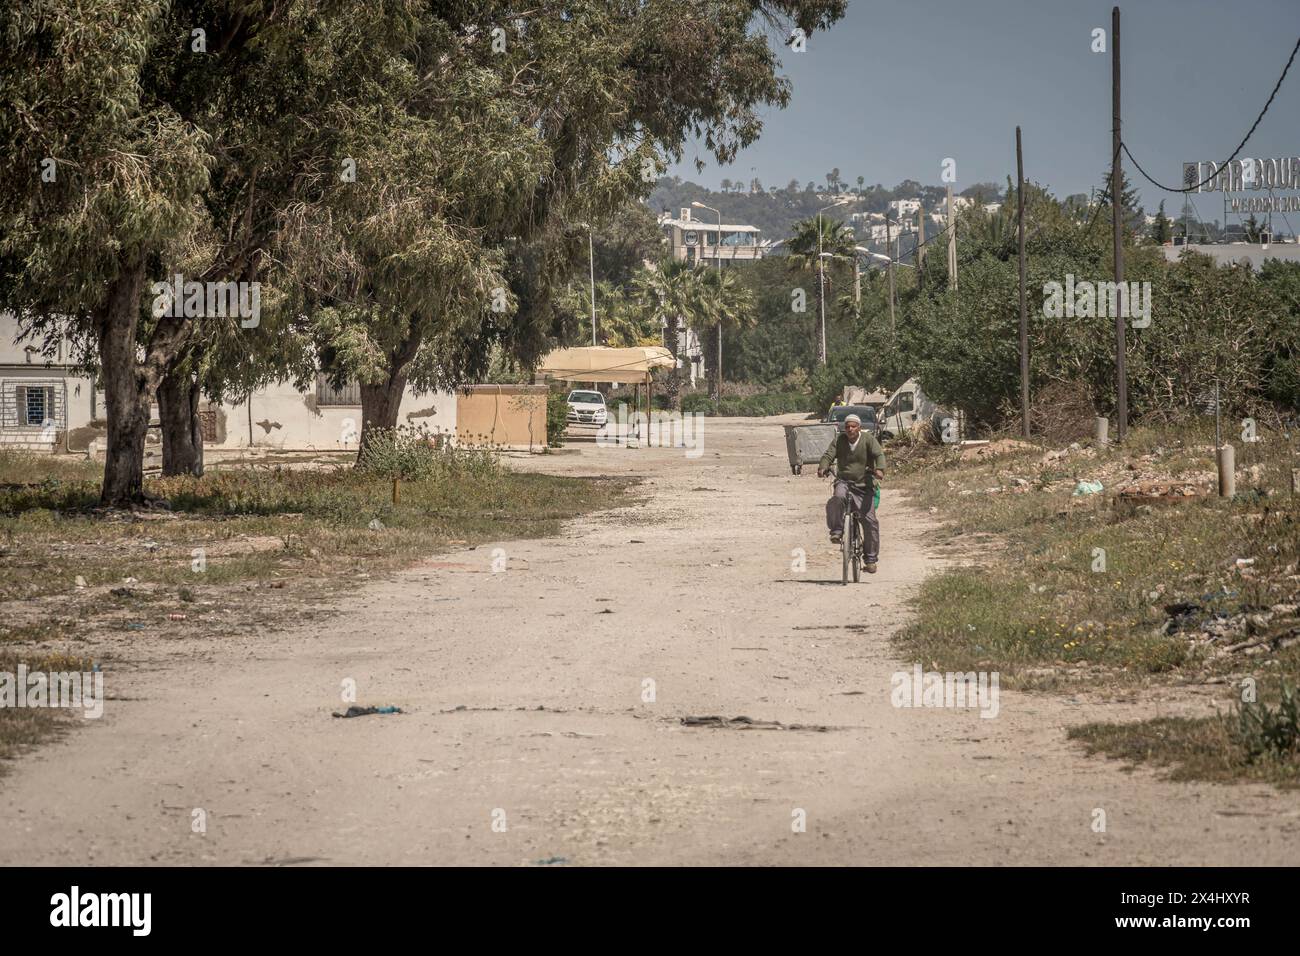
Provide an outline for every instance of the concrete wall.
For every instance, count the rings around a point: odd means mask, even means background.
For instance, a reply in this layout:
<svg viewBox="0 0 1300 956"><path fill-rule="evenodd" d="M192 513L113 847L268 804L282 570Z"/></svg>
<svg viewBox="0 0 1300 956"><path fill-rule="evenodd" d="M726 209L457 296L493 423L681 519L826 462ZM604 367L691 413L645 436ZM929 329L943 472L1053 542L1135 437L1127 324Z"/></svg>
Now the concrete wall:
<svg viewBox="0 0 1300 956"><path fill-rule="evenodd" d="M1236 243L1218 244L1193 244L1186 245L1163 245L1162 250L1167 260L1176 262L1183 251L1188 249L1211 256L1219 266L1224 266L1241 263L1248 264L1258 272L1265 260L1274 259L1290 262L1300 261L1300 244L1292 243L1271 243L1266 250L1261 244Z"/></svg>
<svg viewBox="0 0 1300 956"><path fill-rule="evenodd" d="M249 401L203 408L215 413L217 441L208 446L231 449L244 448L251 446L296 450L356 450L362 425L361 405L334 405L318 406L315 392L298 392L291 383L283 383L254 394ZM430 432L454 433L456 426L457 399L449 393L435 393L418 396L408 388L399 409L398 425L426 425Z"/></svg>
<svg viewBox="0 0 1300 956"><path fill-rule="evenodd" d="M546 445L546 407L548 388L543 385L478 385L456 393L455 419L457 443L471 445L494 444L517 449L539 449Z"/></svg>

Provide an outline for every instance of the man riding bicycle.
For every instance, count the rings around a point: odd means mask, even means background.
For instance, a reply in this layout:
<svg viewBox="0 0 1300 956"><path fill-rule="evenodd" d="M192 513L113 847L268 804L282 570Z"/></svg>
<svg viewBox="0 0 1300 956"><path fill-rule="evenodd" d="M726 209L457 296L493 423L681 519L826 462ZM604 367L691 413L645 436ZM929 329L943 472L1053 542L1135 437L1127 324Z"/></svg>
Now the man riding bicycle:
<svg viewBox="0 0 1300 956"><path fill-rule="evenodd" d="M876 573L879 547L879 528L874 502L872 479L883 479L884 451L876 438L870 433L863 434L859 416L850 413L845 420L844 432L839 434L821 458L817 473L819 478L831 473L831 464L835 464L836 478L833 497L828 500L826 507L826 519L832 543L839 544L842 539L849 500L858 513L865 531L864 563L867 573Z"/></svg>

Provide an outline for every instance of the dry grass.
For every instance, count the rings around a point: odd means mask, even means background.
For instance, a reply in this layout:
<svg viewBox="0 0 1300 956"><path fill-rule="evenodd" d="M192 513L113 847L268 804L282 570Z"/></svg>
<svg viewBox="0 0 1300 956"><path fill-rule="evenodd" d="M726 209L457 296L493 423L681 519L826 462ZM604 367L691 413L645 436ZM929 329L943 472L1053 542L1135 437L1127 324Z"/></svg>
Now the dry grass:
<svg viewBox="0 0 1300 956"><path fill-rule="evenodd" d="M1225 715L1235 703L1235 687L1255 678L1262 700L1276 699L1282 678L1300 684L1300 646L1291 644L1284 614L1278 640L1233 652L1225 649L1238 641L1206 638L1203 627L1300 602L1300 499L1290 495L1290 469L1300 467L1300 434L1263 431L1257 445L1238 443L1238 496L1230 501L1208 494L1165 505L1117 506L1113 492L1141 480L1177 479L1212 489L1213 430L1202 422L1179 428L1133 429L1123 452L1079 446L1063 455L1047 447L1022 448L982 460L964 460L951 448L913 454L902 466L902 486L914 501L945 521L940 538L974 562L928 579L920 590L917 621L900 636L904 654L936 668L1000 670L1007 687L1109 691L1180 683L1222 686ZM1211 719L1087 730L1092 747L1130 759L1164 760L1202 778L1300 780L1300 760L1283 760L1265 769L1246 760L1239 744ZM1072 493L1079 479L1101 480L1106 492L1077 498ZM1195 606L1184 626L1171 626L1167 608L1180 604Z"/></svg>
<svg viewBox="0 0 1300 956"><path fill-rule="evenodd" d="M76 724L79 719L69 712L55 708L6 708L0 709L0 775L6 772L5 761L57 736ZM88 659L62 653L48 654L19 653L9 649L0 648L0 673L15 674L19 663L25 663L30 671L69 671L84 672L92 670L93 662Z"/></svg>
<svg viewBox="0 0 1300 956"><path fill-rule="evenodd" d="M331 601L361 580L391 572L435 552L473 547L481 542L551 535L565 519L628 503L629 482L589 480L510 472L483 454L444 461L428 480L401 483L399 503L392 502L392 481L342 468L310 471L238 467L212 470L205 477L146 481L146 493L168 500L174 509L130 512L98 508L98 469L83 462L0 451L0 671L12 672L20 661L33 668L57 651L74 655L87 637L117 632L119 647L138 638L208 638L278 629L329 613ZM0 708L0 759L60 732L70 721L56 711Z"/></svg>

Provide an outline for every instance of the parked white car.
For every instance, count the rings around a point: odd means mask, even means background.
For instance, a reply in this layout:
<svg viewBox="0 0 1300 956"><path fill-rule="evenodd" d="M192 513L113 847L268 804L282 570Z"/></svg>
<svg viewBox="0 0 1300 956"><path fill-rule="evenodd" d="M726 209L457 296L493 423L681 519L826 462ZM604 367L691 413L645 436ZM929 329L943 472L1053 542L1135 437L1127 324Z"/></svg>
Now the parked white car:
<svg viewBox="0 0 1300 956"><path fill-rule="evenodd" d="M607 423L607 410L603 396L599 391L579 390L572 390L566 399L569 406L567 421L571 424L578 424L602 426Z"/></svg>

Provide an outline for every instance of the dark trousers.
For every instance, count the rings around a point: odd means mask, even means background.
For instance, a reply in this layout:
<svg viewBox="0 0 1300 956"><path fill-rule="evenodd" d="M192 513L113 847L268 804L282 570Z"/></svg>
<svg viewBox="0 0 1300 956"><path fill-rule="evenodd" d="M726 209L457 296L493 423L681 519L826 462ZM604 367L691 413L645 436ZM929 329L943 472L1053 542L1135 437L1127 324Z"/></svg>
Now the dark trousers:
<svg viewBox="0 0 1300 956"><path fill-rule="evenodd" d="M876 563L878 559L879 545L879 525L874 503L874 487L869 483L865 488L852 486L847 482L837 479L834 484L834 493L826 505L827 528L832 532L841 531L845 528L845 517L848 510L848 500L851 495L865 533L863 545L864 559L865 563Z"/></svg>

